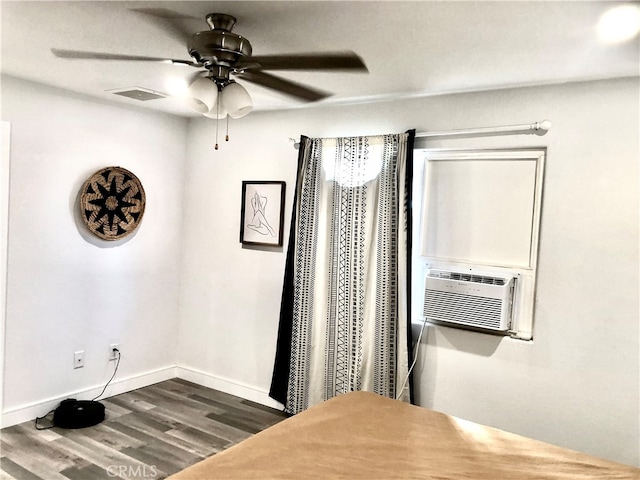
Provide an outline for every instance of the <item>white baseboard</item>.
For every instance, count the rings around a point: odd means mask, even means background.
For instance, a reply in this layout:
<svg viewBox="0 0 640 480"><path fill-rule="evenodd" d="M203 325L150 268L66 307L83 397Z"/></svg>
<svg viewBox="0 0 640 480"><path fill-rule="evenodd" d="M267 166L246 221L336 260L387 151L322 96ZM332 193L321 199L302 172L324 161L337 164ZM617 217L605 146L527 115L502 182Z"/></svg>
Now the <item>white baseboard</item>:
<svg viewBox="0 0 640 480"><path fill-rule="evenodd" d="M283 405L269 397L268 392L246 384L229 379L186 367L172 366L115 381L111 383L101 398L105 398L124 393L177 377L200 385L233 395L270 407L281 410L283 409ZM0 416L0 427L4 428L31 420L44 415L58 406L63 399L74 398L82 400L93 398L102 392L103 385L100 386L73 392L17 407L4 411Z"/></svg>
<svg viewBox="0 0 640 480"><path fill-rule="evenodd" d="M0 424L2 428L14 425L31 420L44 415L58 406L61 401L68 398L85 399L89 399L93 398L99 394L104 386L100 386L78 391L72 392L45 400L13 408L1 413ZM147 386L177 377L176 366L171 366L118 380L111 383L101 398L106 398Z"/></svg>
<svg viewBox="0 0 640 480"><path fill-rule="evenodd" d="M226 378L214 375L187 367L182 367L178 366L176 369L177 377L197 384L246 399L269 407L281 410L284 408L282 404L269 397L268 392L250 385Z"/></svg>

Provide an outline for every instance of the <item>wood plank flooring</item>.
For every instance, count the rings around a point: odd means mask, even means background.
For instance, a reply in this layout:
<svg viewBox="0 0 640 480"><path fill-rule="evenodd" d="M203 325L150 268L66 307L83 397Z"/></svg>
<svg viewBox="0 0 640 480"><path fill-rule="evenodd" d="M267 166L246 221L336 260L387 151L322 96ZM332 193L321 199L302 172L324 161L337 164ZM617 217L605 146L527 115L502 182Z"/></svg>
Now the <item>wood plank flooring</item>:
<svg viewBox="0 0 640 480"><path fill-rule="evenodd" d="M100 401L106 406L106 419L94 427L67 431L56 427L48 430L36 430L32 421L0 430L0 479L13 480L54 480L145 479L160 480L216 453L221 451L286 418L285 413L236 397L176 378Z"/></svg>

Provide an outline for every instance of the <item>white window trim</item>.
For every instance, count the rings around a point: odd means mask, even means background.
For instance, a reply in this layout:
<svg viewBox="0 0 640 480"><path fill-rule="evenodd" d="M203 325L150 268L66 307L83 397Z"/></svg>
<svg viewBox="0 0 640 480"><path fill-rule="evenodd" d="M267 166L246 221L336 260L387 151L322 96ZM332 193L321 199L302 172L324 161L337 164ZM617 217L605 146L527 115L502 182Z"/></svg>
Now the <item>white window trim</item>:
<svg viewBox="0 0 640 480"><path fill-rule="evenodd" d="M514 300L513 319L510 334L513 338L524 340L532 340L533 334L534 314L540 228L546 148L504 149L466 149L462 150L448 149L416 149L413 156L417 161L414 167L414 220L416 224L414 230L414 279L419 284L424 279L427 268L449 268L455 270L478 271L485 272L490 271L499 274L514 275L517 279ZM423 226L426 219L426 210L424 206L424 186L427 180L429 162L442 161L473 161L476 160L529 161L536 161L531 237L530 242L529 263L526 267L506 264L480 265L461 258L442 258L422 256L422 238ZM417 312L423 312L420 307Z"/></svg>

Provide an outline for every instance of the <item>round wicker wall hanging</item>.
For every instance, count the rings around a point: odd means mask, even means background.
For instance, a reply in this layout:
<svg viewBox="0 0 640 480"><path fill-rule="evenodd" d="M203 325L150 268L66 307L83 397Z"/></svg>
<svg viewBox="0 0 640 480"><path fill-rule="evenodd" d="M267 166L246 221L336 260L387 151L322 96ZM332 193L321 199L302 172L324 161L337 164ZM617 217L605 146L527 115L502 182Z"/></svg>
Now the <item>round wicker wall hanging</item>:
<svg viewBox="0 0 640 480"><path fill-rule="evenodd" d="M84 183L80 197L80 206L83 220L92 233L105 240L119 240L133 233L140 223L144 214L146 198L144 190L140 181L132 172L120 167L107 167L96 172Z"/></svg>

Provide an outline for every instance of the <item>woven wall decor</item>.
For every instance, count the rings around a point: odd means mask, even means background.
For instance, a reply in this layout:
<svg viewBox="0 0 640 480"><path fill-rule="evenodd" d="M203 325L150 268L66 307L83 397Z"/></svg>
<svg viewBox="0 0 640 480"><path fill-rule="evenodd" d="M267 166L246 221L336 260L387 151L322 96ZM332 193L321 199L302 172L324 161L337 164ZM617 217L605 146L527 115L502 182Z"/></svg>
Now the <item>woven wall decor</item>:
<svg viewBox="0 0 640 480"><path fill-rule="evenodd" d="M119 240L133 233L140 223L144 214L146 198L144 190L140 181L132 172L120 167L107 167L96 172L84 183L80 197L80 206L83 220L92 233L105 240Z"/></svg>

